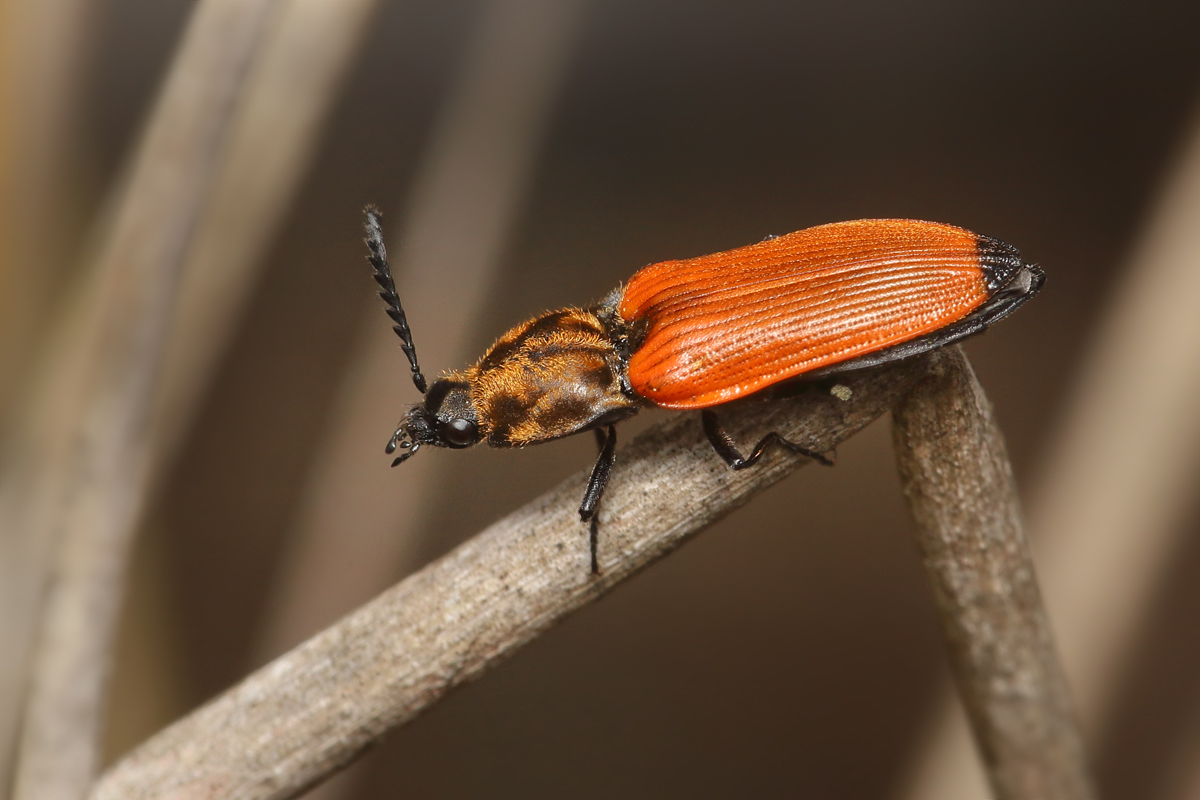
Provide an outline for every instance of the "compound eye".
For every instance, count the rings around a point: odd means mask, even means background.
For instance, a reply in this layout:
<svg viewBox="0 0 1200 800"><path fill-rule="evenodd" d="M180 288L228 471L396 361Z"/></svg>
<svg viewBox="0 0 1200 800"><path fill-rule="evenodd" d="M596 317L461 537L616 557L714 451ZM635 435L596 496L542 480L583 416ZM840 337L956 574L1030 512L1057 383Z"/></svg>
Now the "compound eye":
<svg viewBox="0 0 1200 800"><path fill-rule="evenodd" d="M439 431L443 440L451 447L467 447L476 443L478 434L477 425L472 421L460 418L456 418L439 424Z"/></svg>

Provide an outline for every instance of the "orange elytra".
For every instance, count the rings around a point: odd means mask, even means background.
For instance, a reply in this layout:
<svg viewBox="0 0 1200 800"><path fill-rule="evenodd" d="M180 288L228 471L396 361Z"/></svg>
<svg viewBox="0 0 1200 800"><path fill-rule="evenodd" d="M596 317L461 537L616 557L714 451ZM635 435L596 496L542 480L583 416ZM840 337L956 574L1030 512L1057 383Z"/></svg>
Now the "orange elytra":
<svg viewBox="0 0 1200 800"><path fill-rule="evenodd" d="M411 407L388 443L387 452L404 451L392 464L402 463L424 445L462 449L484 441L491 445L521 447L593 429L601 450L580 507L580 519L591 522L592 570L597 571L595 513L615 460L615 423L651 406L701 410L704 432L717 454L734 470L750 467L772 443L829 464L827 458L775 433L766 434L744 458L718 421L712 407L791 381L822 377L910 357L979 333L1032 297L1045 281L1041 269L1025 263L1012 245L947 224L910 220L862 220L821 225L718 254L648 265L594 306L547 312L508 331L469 369L445 374L426 389L405 317L388 268L377 210L366 209L368 257L424 402Z"/></svg>

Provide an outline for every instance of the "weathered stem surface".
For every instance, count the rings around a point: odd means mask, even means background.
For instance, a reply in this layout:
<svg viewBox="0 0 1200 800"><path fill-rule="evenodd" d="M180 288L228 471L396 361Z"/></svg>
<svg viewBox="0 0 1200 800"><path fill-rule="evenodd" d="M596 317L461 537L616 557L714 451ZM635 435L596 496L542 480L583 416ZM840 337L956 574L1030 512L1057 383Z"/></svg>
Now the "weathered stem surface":
<svg viewBox="0 0 1200 800"><path fill-rule="evenodd" d="M952 668L994 791L999 800L1081 800L1094 797L1081 738L1038 588L1022 524L1014 481L1002 438L988 402L966 358L958 348L949 348L931 357L933 369L893 410L894 438L901 482L918 527L917 538L930 578L949 645Z"/></svg>
<svg viewBox="0 0 1200 800"><path fill-rule="evenodd" d="M1200 317L1193 312L1200 290L1200 119L1196 116L1179 160L1163 172L1169 179L1117 284L1109 293L1110 302L1080 359L1080 369L1038 472L1028 518L1046 603L1058 631L1057 640L1081 723L1090 738L1103 739L1113 715L1123 673L1154 604L1163 576L1193 529L1182 522L1192 505L1200 475L1200 419L1192 407L1200 386ZM924 744L911 781L899 797L909 800L980 800L987 795L964 729L948 691L932 733ZM1181 791L1162 796L1191 796Z"/></svg>
<svg viewBox="0 0 1200 800"><path fill-rule="evenodd" d="M388 730L407 722L459 684L475 677L576 609L592 601L805 462L803 458L774 450L753 469L733 473L713 453L703 437L697 415L682 415L643 434L621 451L601 510L600 577L590 575L587 535L576 513L588 471L584 471L480 534L148 741L102 777L91 796L99 800L144 800L148 798L291 798L351 761ZM818 450L830 449L888 410L928 367L924 358L844 379L836 395L820 384L794 401L745 404L722 415L726 426L744 448L770 429Z"/></svg>

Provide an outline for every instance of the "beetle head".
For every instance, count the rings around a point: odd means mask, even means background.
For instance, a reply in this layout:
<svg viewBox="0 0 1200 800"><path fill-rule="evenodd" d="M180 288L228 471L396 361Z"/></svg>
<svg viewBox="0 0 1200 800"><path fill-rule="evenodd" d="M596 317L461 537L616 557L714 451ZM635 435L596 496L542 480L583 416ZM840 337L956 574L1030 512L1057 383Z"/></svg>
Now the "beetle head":
<svg viewBox="0 0 1200 800"><path fill-rule="evenodd" d="M369 205L365 211L368 260L374 269L374 277L380 289L379 295L385 301L387 313L394 323L394 330L401 341L401 347L410 364L414 386L426 396L424 402L413 406L401 421L385 449L390 455L398 449L403 451L393 462L392 466L398 465L417 452L423 444L460 449L476 444L481 439L478 416L470 399L470 384L459 376L453 375L438 380L429 388L419 366L410 330L389 267L381 228L380 213Z"/></svg>
<svg viewBox="0 0 1200 800"><path fill-rule="evenodd" d="M414 454L424 444L461 450L478 443L481 439L478 416L470 399L470 384L454 376L436 380L429 389L423 403L412 406L400 423L387 446L386 452L390 454L399 449L403 451L393 462L392 466L398 465Z"/></svg>

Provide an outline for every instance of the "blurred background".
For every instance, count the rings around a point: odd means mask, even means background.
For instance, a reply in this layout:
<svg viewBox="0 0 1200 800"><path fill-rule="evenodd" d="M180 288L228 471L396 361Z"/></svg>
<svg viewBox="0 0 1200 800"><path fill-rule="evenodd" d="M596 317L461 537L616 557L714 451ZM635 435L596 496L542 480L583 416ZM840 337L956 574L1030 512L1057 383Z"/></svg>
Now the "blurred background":
<svg viewBox="0 0 1200 800"><path fill-rule="evenodd" d="M403 409L418 398L363 261L361 207L380 205L402 296L426 373L462 367L508 327L543 309L595 301L646 263L720 251L819 223L871 216L945 220L1012 243L1049 276L1041 296L967 348L1003 426L1038 548L1039 565L1105 798L1200 798L1200 547L1194 424L1196 298L1184 277L1200 272L1200 202L1189 205L1200 95L1200 5L1182 2L782 2L766 0L443 0L439 3L278 1L270 13L184 246L157 400L156 453L125 575L101 757L107 765L154 732L593 460L590 436L521 451L427 452L393 471L382 449ZM840 448L836 469L804 469L402 729L314 797L934 797L969 751L956 742L941 631L896 478L886 419ZM117 216L145 128L192 17L202 3L162 0L25 3L9 0L4 243L2 421L13 436L69 318L87 299L88 269ZM1108 520L1122 520L1117 557L1082 579L1070 571L1096 553L1086 539L1053 538L1071 524L1086 532ZM1070 471L1077 465L1132 470L1107 485ZM1086 514L1117 502L1133 516ZM1138 432L1147 421L1169 431L1159 438ZM1093 407L1116 397L1115 418ZM1126 308L1147 297L1149 317Z"/></svg>

